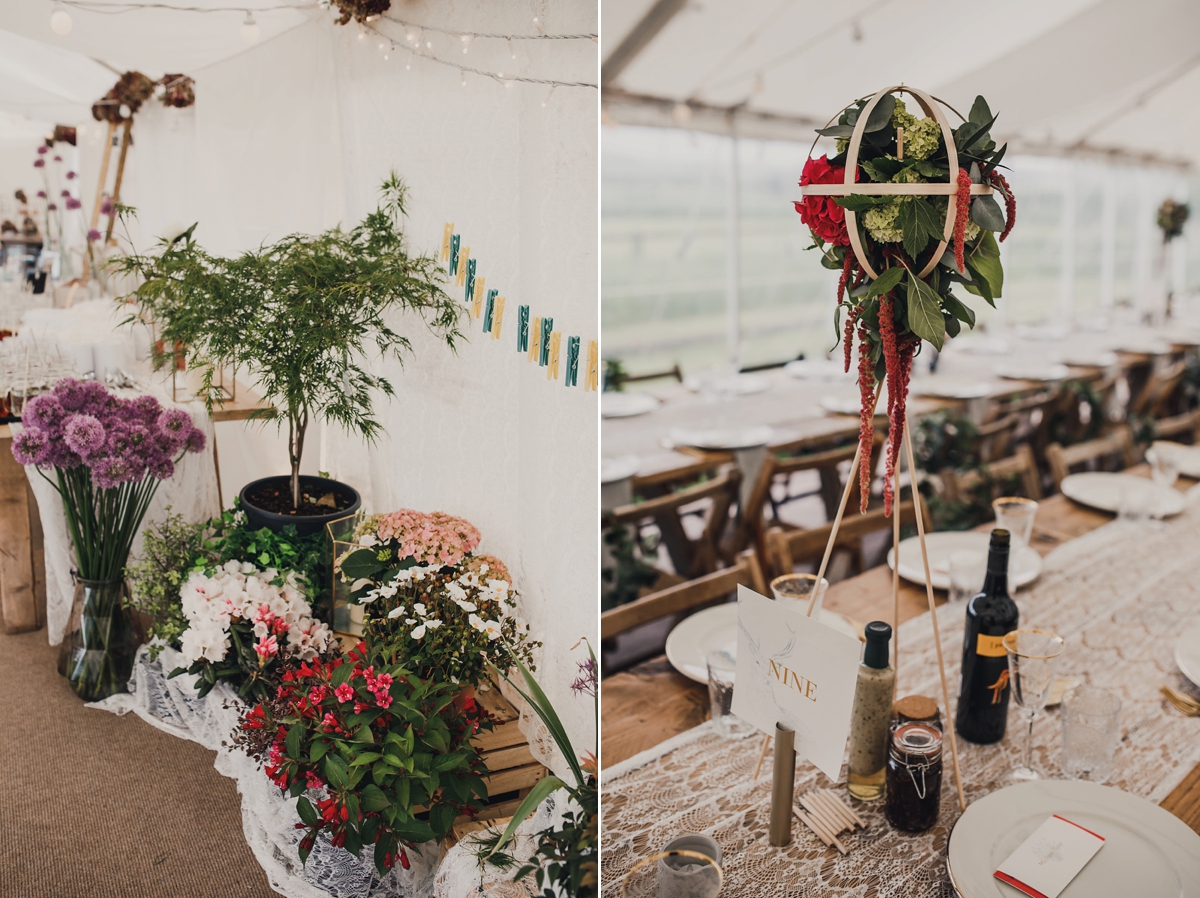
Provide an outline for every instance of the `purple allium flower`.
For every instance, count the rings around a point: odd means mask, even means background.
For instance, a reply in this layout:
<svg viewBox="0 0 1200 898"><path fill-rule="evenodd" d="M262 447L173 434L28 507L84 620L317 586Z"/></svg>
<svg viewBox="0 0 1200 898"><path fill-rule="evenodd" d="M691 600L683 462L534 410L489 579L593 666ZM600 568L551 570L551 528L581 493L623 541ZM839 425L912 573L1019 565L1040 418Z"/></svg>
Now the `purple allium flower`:
<svg viewBox="0 0 1200 898"><path fill-rule="evenodd" d="M95 242L100 240L102 236L99 230L93 228L88 230L87 236L88 242Z"/></svg>
<svg viewBox="0 0 1200 898"><path fill-rule="evenodd" d="M597 671L595 658L590 657L584 661L576 662L580 674L570 686L571 690L577 694L595 695L597 684Z"/></svg>
<svg viewBox="0 0 1200 898"><path fill-rule="evenodd" d="M106 436L105 430L100 421L91 415L77 414L69 419L64 430L64 438L68 447L82 458L87 459L105 446Z"/></svg>
<svg viewBox="0 0 1200 898"><path fill-rule="evenodd" d="M56 211L58 207L55 203L49 203L47 206L48 211Z"/></svg>
<svg viewBox="0 0 1200 898"><path fill-rule="evenodd" d="M48 146L42 145L37 148L38 155L45 155L49 150Z"/></svg>
<svg viewBox="0 0 1200 898"><path fill-rule="evenodd" d="M26 404L22 417L22 421L26 428L32 428L48 431L47 436L51 441L61 437L61 428L65 422L68 412L62 407L54 396L49 394L44 394L34 398Z"/></svg>
<svg viewBox="0 0 1200 898"><path fill-rule="evenodd" d="M61 156L59 155L55 155L52 159L56 162L62 162L63 160Z"/></svg>
<svg viewBox="0 0 1200 898"><path fill-rule="evenodd" d="M65 204L66 210L73 210L80 209L82 205L81 201L73 197L67 197Z"/></svg>
<svg viewBox="0 0 1200 898"><path fill-rule="evenodd" d="M173 475L175 470L174 462L169 458L164 458L156 461L149 466L149 470L151 475L160 480L170 479Z"/></svg>
<svg viewBox="0 0 1200 898"><path fill-rule="evenodd" d="M45 168L45 159L39 158L34 161L33 166L36 168Z"/></svg>
<svg viewBox="0 0 1200 898"><path fill-rule="evenodd" d="M100 207L100 213L107 216L111 216L113 214L114 208L111 198L106 196L102 201Z"/></svg>
<svg viewBox="0 0 1200 898"><path fill-rule="evenodd" d="M177 438L181 443L193 427L192 418L188 412L180 408L172 408L162 412L157 421L158 427Z"/></svg>
<svg viewBox="0 0 1200 898"><path fill-rule="evenodd" d="M78 177L77 173L72 170L67 171L65 176L68 180L72 180Z"/></svg>
<svg viewBox="0 0 1200 898"><path fill-rule="evenodd" d="M34 429L25 429L13 438L12 447L13 456L22 465L41 465L45 462L49 447L48 440L42 431Z"/></svg>
<svg viewBox="0 0 1200 898"><path fill-rule="evenodd" d="M61 196L64 197L68 197L71 195L69 190L64 188L61 192Z"/></svg>
<svg viewBox="0 0 1200 898"><path fill-rule="evenodd" d="M40 198L46 198L47 196L46 192L43 190L39 190L36 195Z"/></svg>
<svg viewBox="0 0 1200 898"><path fill-rule="evenodd" d="M153 396L147 395L142 395L131 401L127 407L142 423L150 427L157 425L158 419L162 412L161 406Z"/></svg>
<svg viewBox="0 0 1200 898"><path fill-rule="evenodd" d="M135 479L134 474L130 466L122 457L104 457L92 469L92 477L95 485L102 489L111 489L125 482Z"/></svg>
<svg viewBox="0 0 1200 898"><path fill-rule="evenodd" d="M204 432L197 428L193 428L188 434L186 440L186 445L189 452L196 453L203 451L206 445L206 436Z"/></svg>

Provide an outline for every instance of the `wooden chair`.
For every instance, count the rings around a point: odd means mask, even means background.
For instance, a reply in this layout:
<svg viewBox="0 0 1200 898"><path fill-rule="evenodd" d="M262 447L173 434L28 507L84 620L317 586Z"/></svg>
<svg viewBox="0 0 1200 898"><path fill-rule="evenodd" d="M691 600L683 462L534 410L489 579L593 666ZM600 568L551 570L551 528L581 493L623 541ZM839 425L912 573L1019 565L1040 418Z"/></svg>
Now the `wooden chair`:
<svg viewBox="0 0 1200 898"><path fill-rule="evenodd" d="M1044 459L1045 448L1049 440L1049 428L1054 415L1059 409L1061 401L1060 390L1043 390L1043 391L1017 398L1001 405L1000 416L1017 415L1019 422L1012 436L1012 443L1028 443L1033 450L1035 459Z"/></svg>
<svg viewBox="0 0 1200 898"><path fill-rule="evenodd" d="M832 522L821 527L801 530L786 530L777 527L769 529L765 537L767 566L772 577L792 572L798 564L820 563L833 527ZM860 514L848 514L843 518L835 543L835 549L860 554L862 538L868 534L883 531L891 531L893 524L892 517L885 517L882 507ZM902 526L916 521L914 506L910 498L899 504L900 521ZM921 510L926 531L930 532L933 527L923 500Z"/></svg>
<svg viewBox="0 0 1200 898"><path fill-rule="evenodd" d="M1067 447L1054 443L1047 447L1046 454L1055 488L1059 490L1062 480L1069 474L1072 467L1086 464L1090 467L1103 465L1106 460L1114 460L1118 471L1132 466L1137 462L1131 432L1128 426L1122 425L1108 435L1097 439Z"/></svg>
<svg viewBox="0 0 1200 898"><path fill-rule="evenodd" d="M1186 362L1178 361L1161 370L1152 371L1145 385L1132 404L1131 413L1139 417L1157 417L1167 414L1170 410L1170 402L1186 371Z"/></svg>
<svg viewBox="0 0 1200 898"><path fill-rule="evenodd" d="M1169 440L1194 444L1200 444L1200 408L1189 412L1169 418L1161 419L1154 422L1154 439L1159 440Z"/></svg>
<svg viewBox="0 0 1200 898"><path fill-rule="evenodd" d="M977 450L981 462L987 463L1004 457L1008 454L1016 435L1017 430L1022 421L1018 414L1008 414L977 427Z"/></svg>
<svg viewBox="0 0 1200 898"><path fill-rule="evenodd" d="M767 588L757 557L752 550L739 555L735 565L667 588L601 614L600 627L601 640L608 640L637 627L663 617L696 610L734 593L740 584L765 595Z"/></svg>
<svg viewBox="0 0 1200 898"><path fill-rule="evenodd" d="M713 479L663 496L616 508L604 516L604 527L631 525L638 528L651 518L659 529L663 546L667 549L676 573L686 578L694 578L713 571L717 567L719 541L729 521L729 511L737 496L740 474L735 468L728 468ZM680 518L693 510L702 510L704 519L698 538L689 538Z"/></svg>
<svg viewBox="0 0 1200 898"><path fill-rule="evenodd" d="M985 477L993 482L992 499L997 498L1004 482L1014 477L1020 478L1021 494L1026 498L1037 500L1042 498L1039 472L1030 446L1026 444L1018 447L1013 456L983 465L981 470L958 473L951 471L942 472L942 479L947 500L954 501L976 487Z"/></svg>

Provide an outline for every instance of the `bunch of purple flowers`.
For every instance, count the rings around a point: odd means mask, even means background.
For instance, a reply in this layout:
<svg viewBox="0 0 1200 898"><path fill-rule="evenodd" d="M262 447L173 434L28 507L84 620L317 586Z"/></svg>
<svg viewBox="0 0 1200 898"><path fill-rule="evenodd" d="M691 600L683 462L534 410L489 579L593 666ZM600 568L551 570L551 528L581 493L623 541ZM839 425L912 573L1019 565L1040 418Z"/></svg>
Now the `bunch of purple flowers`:
<svg viewBox="0 0 1200 898"><path fill-rule="evenodd" d="M145 395L131 401L115 397L99 382L81 382L68 378L59 381L52 392L35 398L26 405L22 419L23 431L14 438L12 451L17 462L33 466L62 495L81 577L92 581L120 578L128 558L130 545L160 481L173 476L176 463L188 452L200 452L206 447L205 433L194 426L190 415L182 409L163 409L155 398ZM56 473L53 481L43 470L50 468Z"/></svg>

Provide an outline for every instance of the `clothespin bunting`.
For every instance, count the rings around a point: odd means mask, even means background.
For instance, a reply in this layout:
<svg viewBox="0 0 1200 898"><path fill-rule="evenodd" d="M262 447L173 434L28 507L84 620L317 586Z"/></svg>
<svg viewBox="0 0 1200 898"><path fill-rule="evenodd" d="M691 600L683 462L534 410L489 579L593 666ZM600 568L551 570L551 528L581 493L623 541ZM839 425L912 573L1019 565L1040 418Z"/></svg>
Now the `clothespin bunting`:
<svg viewBox="0 0 1200 898"><path fill-rule="evenodd" d="M451 246L453 235L453 222L447 222L444 227L443 237L440 256L440 261L444 262L450 260Z"/></svg>
<svg viewBox="0 0 1200 898"><path fill-rule="evenodd" d="M505 304L505 297L501 296L496 299L495 307L491 321L491 335L493 340L499 340L503 320L503 316Z"/></svg>
<svg viewBox="0 0 1200 898"><path fill-rule="evenodd" d="M527 352L529 348L530 308L528 305L518 305L518 317L517 352Z"/></svg>
<svg viewBox="0 0 1200 898"><path fill-rule="evenodd" d="M542 320L540 317L534 319L531 326L532 338L530 341L529 352L527 360L531 362L536 359L540 359L541 351L542 329Z"/></svg>
<svg viewBox="0 0 1200 898"><path fill-rule="evenodd" d="M478 312L474 310L478 307L474 298L475 292L477 260L471 258L467 263L467 268L465 278L465 302L473 304L472 317L479 317Z"/></svg>
<svg viewBox="0 0 1200 898"><path fill-rule="evenodd" d="M538 362L539 366L545 367L549 362L550 338L553 328L553 318L541 318L541 329L540 352Z"/></svg>
<svg viewBox="0 0 1200 898"><path fill-rule="evenodd" d="M463 247L460 251L456 276L456 285L461 286L465 285L469 262L472 273L474 269L474 260L470 260L470 247Z"/></svg>
<svg viewBox="0 0 1200 898"><path fill-rule="evenodd" d="M485 288L486 278L480 277L475 279L474 290L472 304L472 316L479 319L483 313L483 306L484 298L487 292Z"/></svg>
<svg viewBox="0 0 1200 898"><path fill-rule="evenodd" d="M588 344L587 366L585 378L585 391L598 392L599 374L599 360L598 341L592 340Z"/></svg>
<svg viewBox="0 0 1200 898"><path fill-rule="evenodd" d="M561 332L555 331L550 334L548 360L547 379L558 379L558 374L560 357L561 339Z"/></svg>
<svg viewBox="0 0 1200 898"><path fill-rule="evenodd" d="M577 386L577 380L580 349L580 338L577 336L572 336L568 338L566 368L564 379L566 387Z"/></svg>
<svg viewBox="0 0 1200 898"><path fill-rule="evenodd" d="M489 333L492 331L495 302L498 291L493 289L487 291L486 298L486 306L483 318L483 325L482 329L484 333ZM480 279L481 286L484 279Z"/></svg>
<svg viewBox="0 0 1200 898"><path fill-rule="evenodd" d="M449 276L455 276L458 270L461 240L461 236L456 234L452 236L450 245L449 262L447 272Z"/></svg>

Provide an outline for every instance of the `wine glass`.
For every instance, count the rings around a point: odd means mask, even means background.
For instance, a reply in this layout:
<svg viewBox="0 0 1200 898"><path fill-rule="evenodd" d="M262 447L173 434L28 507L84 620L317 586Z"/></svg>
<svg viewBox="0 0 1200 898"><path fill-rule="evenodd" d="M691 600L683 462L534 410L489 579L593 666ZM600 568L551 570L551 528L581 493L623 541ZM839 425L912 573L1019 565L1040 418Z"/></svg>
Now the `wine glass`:
<svg viewBox="0 0 1200 898"><path fill-rule="evenodd" d="M1022 763L1007 770L1000 778L1005 785L1041 779L1044 775L1032 766L1032 731L1035 718L1044 708L1053 682L1058 660L1065 646L1065 640L1056 634L1036 628L1024 628L1011 631L1003 637L1003 642L1008 660L1012 698L1021 709L1027 723Z"/></svg>

